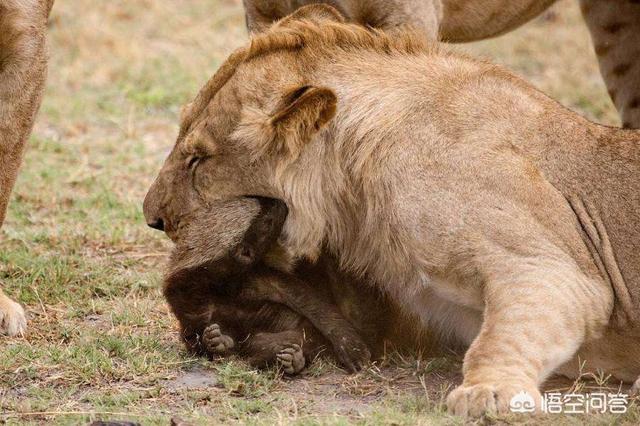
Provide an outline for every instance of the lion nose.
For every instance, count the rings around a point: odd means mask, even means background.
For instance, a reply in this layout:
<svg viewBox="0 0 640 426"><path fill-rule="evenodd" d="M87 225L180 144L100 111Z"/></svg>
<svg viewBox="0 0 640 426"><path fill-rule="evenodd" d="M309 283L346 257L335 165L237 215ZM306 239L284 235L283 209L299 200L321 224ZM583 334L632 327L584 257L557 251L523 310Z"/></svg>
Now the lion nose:
<svg viewBox="0 0 640 426"><path fill-rule="evenodd" d="M162 218L158 218L151 221L147 222L147 225L152 228L160 231L164 231L164 222Z"/></svg>

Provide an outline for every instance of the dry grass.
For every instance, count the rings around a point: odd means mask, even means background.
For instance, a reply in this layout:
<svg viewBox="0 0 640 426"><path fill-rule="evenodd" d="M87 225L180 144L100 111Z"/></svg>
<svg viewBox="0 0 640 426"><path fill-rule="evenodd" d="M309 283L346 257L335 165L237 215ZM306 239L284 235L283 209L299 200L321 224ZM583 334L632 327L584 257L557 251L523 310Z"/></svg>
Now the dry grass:
<svg viewBox="0 0 640 426"><path fill-rule="evenodd" d="M51 26L51 60L49 86L2 235L0 278L7 291L28 308L31 326L25 339L3 339L0 349L0 420L12 424L38 423L75 424L98 418L134 418L146 424L166 424L172 415L203 424L222 422L328 424L364 423L425 424L462 423L446 414L441 400L458 378L459 364L454 358L422 361L393 358L358 375L346 376L327 362L317 363L301 380L283 380L276 371L256 372L237 360L217 364L187 357L179 344L172 320L158 290L159 273L168 245L163 237L145 227L140 203L177 132L177 112L233 48L246 41L241 0L101 1L63 0L55 5ZM507 37L459 48L504 62L548 93L599 122L617 124L617 118L598 75L587 34L573 3L562 3L551 13ZM639 424L640 414L636 408L627 416L555 417L540 420L546 423ZM516 424L527 419L508 419Z"/></svg>

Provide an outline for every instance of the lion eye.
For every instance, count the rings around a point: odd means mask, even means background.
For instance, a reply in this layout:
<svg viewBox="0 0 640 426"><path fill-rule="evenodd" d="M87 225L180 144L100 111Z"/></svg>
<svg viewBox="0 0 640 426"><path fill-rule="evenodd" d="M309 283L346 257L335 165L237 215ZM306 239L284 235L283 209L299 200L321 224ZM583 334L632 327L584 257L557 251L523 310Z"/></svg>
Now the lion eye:
<svg viewBox="0 0 640 426"><path fill-rule="evenodd" d="M187 167L191 170L197 165L200 160L200 157L192 156L188 161Z"/></svg>

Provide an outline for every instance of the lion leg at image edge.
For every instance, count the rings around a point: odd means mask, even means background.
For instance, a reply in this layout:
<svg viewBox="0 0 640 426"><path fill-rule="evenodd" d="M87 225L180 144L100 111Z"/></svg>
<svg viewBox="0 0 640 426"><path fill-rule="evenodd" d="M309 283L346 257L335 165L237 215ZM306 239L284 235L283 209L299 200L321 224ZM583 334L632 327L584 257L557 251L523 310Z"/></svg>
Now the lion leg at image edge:
<svg viewBox="0 0 640 426"><path fill-rule="evenodd" d="M4 220L9 197L15 180L22 153L22 146L18 146L12 151L18 151L18 153L4 151L0 145L0 168L3 165L9 165L6 169L0 171L0 228ZM3 293L2 288L2 282L0 282L0 335L15 336L13 335L23 334L26 328L26 317L23 308ZM0 144L3 142L1 134L0 136ZM2 243L2 238L0 235L0 243ZM0 118L0 125L2 120Z"/></svg>
<svg viewBox="0 0 640 426"><path fill-rule="evenodd" d="M17 176L18 168L21 160L23 148L23 144L14 144L10 148L0 146L0 167L7 166L2 170L0 170L0 229L4 221L10 195ZM23 334L26 329L26 317L23 308L3 293L2 288L2 284L0 281L0 335L14 336L19 334ZM0 144L8 141L3 140L6 135L0 135ZM0 118L0 124L3 122Z"/></svg>
<svg viewBox="0 0 640 426"><path fill-rule="evenodd" d="M14 185L27 141L32 129L45 86L47 57L46 48L46 21L54 0L5 0L0 3L0 13L4 14L0 22L0 58L4 59L0 71L0 228L4 220L10 195ZM26 327L26 319L23 308L4 294L0 287L0 334L14 335L23 333Z"/></svg>
<svg viewBox="0 0 640 426"><path fill-rule="evenodd" d="M24 333L26 329L26 318L24 310L20 305L9 298L0 290L0 334L11 336L19 335Z"/></svg>
<svg viewBox="0 0 640 426"><path fill-rule="evenodd" d="M23 145L17 144L7 149L0 146L0 167L5 166L4 170L0 170L0 229L2 226L7 208L9 197L17 176L18 168L22 155ZM26 318L23 308L3 293L2 288L2 284L0 281L0 335L5 335L12 336L24 333L26 326ZM0 144L6 142L1 134L0 135ZM2 238L0 235L0 243L2 243ZM3 121L0 118L0 126ZM0 110L2 109L2 105L0 105Z"/></svg>
<svg viewBox="0 0 640 426"><path fill-rule="evenodd" d="M640 2L632 1L582 0L581 5L583 16L590 32L594 47L599 63L601 73L604 79L610 96L621 117L623 128L640 128L640 58Z"/></svg>
<svg viewBox="0 0 640 426"><path fill-rule="evenodd" d="M542 259L534 266L525 259L509 259L512 266L491 264L491 268L484 268L487 278L485 291L486 305L481 331L471 345L465 356L463 367L464 382L451 392L447 399L448 409L457 415L477 417L488 413L507 414L511 412L539 412L542 406L542 397L538 387L549 374L572 357L590 332L590 328L603 328L606 323L611 309L598 308L597 300L606 300L607 295L600 295L598 283L585 277L570 259L566 262ZM540 301L554 301L548 304Z"/></svg>

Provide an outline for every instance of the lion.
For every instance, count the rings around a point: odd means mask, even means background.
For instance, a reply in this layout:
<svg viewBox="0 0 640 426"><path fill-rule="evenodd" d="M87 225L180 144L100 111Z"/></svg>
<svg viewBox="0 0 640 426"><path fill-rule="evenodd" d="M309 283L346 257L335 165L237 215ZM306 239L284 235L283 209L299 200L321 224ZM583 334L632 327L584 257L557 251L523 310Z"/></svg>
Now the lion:
<svg viewBox="0 0 640 426"><path fill-rule="evenodd" d="M470 42L500 35L509 32L528 22L550 7L557 0L308 0L244 0L247 28L254 33L265 30L274 22L288 15L304 5L315 3L326 3L336 8L350 21L375 28L388 30L403 26L410 25L431 39L438 39L448 42ZM640 128L640 62L636 59L640 38L640 2L633 0L581 0L580 4L583 16L589 30L604 80L611 98L621 116L623 128Z"/></svg>
<svg viewBox="0 0 640 426"><path fill-rule="evenodd" d="M597 125L572 112L501 67L453 52L410 31L386 33L333 19L337 12L324 5L304 7L232 54L184 111L177 140L146 197L143 210L149 224L173 234L190 211L212 202L250 194L284 200L289 210L281 243L294 256L315 259L325 250L336 257L342 270L365 279L407 312L421 318L416 327L436 327L469 347L464 358L462 384L450 393L446 404L455 414L475 416L508 412L511 397L527 391L540 407L540 384L555 371L574 378L581 372L604 370L620 381L633 382L640 374L640 132Z"/></svg>
<svg viewBox="0 0 640 426"><path fill-rule="evenodd" d="M26 142L31 132L44 90L47 70L46 22L54 0L4 0L0 5L0 228L4 220L11 191L15 182L24 151ZM5 295L0 286L0 333L11 336L24 333L26 327L26 318L23 308Z"/></svg>
<svg viewBox="0 0 640 426"><path fill-rule="evenodd" d="M164 294L180 323L182 339L190 352L217 357L234 353L243 357L252 365L259 368L271 365L279 365L286 374L296 374L321 353L330 352L349 372L359 371L370 359L370 351L358 332L342 314L324 290L326 286L314 286L296 278L289 270L292 266L285 252L278 248L276 242L287 214L287 209L282 201L260 198L240 198L212 205L192 216L177 240L165 279Z"/></svg>

